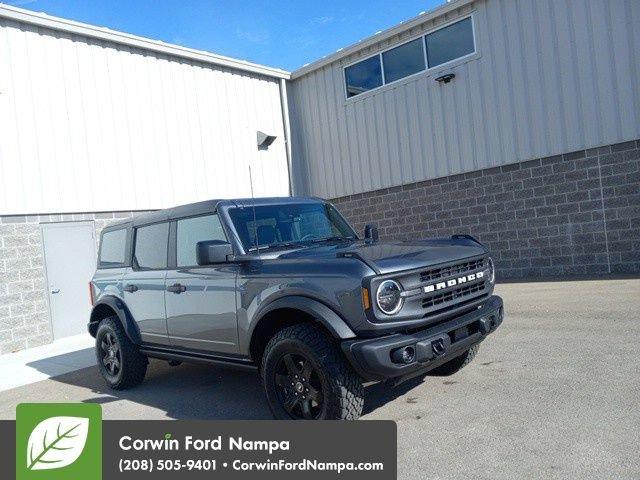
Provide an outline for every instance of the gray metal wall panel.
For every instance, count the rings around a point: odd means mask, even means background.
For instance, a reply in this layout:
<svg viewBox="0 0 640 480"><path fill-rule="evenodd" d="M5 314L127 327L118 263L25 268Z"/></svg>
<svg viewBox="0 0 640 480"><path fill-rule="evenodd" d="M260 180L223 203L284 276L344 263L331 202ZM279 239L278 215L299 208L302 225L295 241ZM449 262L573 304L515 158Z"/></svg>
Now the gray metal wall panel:
<svg viewBox="0 0 640 480"><path fill-rule="evenodd" d="M406 32L295 79L291 87L292 103L294 185L297 193L307 193L332 198L489 167L635 139L640 136L640 28L640 2L633 0L480 0ZM343 66L407 40L469 13L473 14L478 55L450 67L423 73L347 100L344 96ZM433 80L438 74L451 71L457 75L449 85L439 85Z"/></svg>

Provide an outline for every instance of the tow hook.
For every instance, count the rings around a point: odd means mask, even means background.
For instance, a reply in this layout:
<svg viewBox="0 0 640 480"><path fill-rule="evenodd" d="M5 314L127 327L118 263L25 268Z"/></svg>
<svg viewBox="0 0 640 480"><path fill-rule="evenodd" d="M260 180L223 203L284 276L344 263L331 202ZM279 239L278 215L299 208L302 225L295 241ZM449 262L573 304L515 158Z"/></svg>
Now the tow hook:
<svg viewBox="0 0 640 480"><path fill-rule="evenodd" d="M445 353L446 348L442 339L436 339L431 343L433 353L437 356L439 356Z"/></svg>

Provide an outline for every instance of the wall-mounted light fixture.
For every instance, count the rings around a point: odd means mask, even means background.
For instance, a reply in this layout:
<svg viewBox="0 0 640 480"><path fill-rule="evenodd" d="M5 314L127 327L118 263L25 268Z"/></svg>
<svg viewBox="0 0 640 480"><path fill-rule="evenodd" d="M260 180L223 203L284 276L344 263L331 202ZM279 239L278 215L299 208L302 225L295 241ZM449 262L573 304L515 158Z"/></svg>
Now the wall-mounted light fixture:
<svg viewBox="0 0 640 480"><path fill-rule="evenodd" d="M453 78L455 78L455 74L451 73L447 73L449 74L445 74L434 79L438 82L448 84Z"/></svg>
<svg viewBox="0 0 640 480"><path fill-rule="evenodd" d="M270 145L274 142L277 137L275 136L266 134L260 131L257 131L257 142L258 150L267 150Z"/></svg>

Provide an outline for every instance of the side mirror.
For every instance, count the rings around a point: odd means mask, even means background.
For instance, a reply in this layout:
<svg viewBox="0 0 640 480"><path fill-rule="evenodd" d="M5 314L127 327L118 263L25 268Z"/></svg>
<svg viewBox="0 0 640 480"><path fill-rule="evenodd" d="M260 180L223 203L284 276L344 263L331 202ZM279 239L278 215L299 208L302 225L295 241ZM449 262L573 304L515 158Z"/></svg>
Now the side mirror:
<svg viewBox="0 0 640 480"><path fill-rule="evenodd" d="M379 235L377 226L374 224L367 224L365 227L364 234L365 240L368 242L374 242L378 241Z"/></svg>
<svg viewBox="0 0 640 480"><path fill-rule="evenodd" d="M233 255L233 250L230 243L218 240L210 240L208 241L201 241L196 244L196 254L197 264L201 266L228 262L228 255Z"/></svg>

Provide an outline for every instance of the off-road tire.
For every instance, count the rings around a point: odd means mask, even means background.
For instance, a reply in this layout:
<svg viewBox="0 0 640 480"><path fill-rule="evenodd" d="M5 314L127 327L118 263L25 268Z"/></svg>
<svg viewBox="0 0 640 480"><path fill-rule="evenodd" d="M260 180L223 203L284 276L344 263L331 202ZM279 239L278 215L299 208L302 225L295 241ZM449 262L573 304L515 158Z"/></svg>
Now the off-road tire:
<svg viewBox="0 0 640 480"><path fill-rule="evenodd" d="M146 373L148 362L147 357L141 354L135 344L130 341L123 328L119 320L116 316L103 319L99 325L96 334L96 355L99 370L109 387L115 390L121 390L130 388L140 384L143 380ZM107 369L103 363L101 344L104 338L109 333L115 338L119 346L120 356L120 370L116 375L112 375Z"/></svg>
<svg viewBox="0 0 640 480"><path fill-rule="evenodd" d="M456 357L448 362L428 372L427 375L434 376L449 376L454 374L471 362L476 355L479 349L479 344L476 344L460 356Z"/></svg>
<svg viewBox="0 0 640 480"><path fill-rule="evenodd" d="M337 346L324 332L313 325L304 323L285 328L276 333L269 341L263 354L261 374L269 406L276 419L292 419L291 415L287 412L280 401L275 380L276 366L282 357L290 353L304 355L311 363L321 381L323 404L318 420L357 420L362 413L364 402L364 388L361 379L347 362Z"/></svg>

